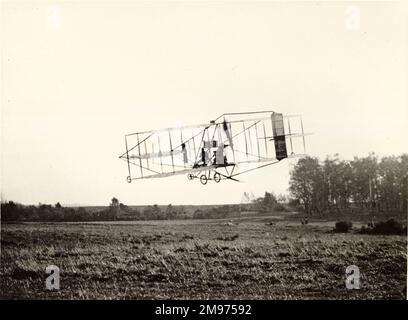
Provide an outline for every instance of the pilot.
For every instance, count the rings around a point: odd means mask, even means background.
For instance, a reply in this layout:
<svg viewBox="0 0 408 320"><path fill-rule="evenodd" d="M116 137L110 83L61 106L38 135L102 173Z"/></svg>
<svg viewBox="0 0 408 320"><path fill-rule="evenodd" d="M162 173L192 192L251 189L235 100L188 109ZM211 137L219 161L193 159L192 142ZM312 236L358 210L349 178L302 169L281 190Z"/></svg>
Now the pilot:
<svg viewBox="0 0 408 320"><path fill-rule="evenodd" d="M207 165L206 164L206 153L203 147L201 150L201 159L203 163L203 166Z"/></svg>

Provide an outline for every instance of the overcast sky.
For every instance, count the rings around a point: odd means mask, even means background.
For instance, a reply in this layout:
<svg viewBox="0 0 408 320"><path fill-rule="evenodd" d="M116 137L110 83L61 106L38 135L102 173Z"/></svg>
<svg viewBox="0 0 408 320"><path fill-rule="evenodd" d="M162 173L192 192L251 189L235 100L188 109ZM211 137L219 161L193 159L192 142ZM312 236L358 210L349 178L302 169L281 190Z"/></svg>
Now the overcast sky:
<svg viewBox="0 0 408 320"><path fill-rule="evenodd" d="M210 182L205 186L181 176L126 183L127 165L117 158L124 150L124 133L168 127L177 124L201 124L227 112L271 109L286 114L302 114L306 131L315 133L307 139L308 154L323 158L328 154L338 153L345 159L367 155L371 150L380 155L397 155L408 151L408 15L407 5L387 3L360 3L352 7L347 3L128 3L14 3L2 3L1 162L1 191L3 199L35 204L60 202L64 204L106 205L114 195L125 204L147 204L230 203L239 202L244 190L261 196L265 190L283 194L288 189L289 171L294 162L286 160L276 165L242 176L244 183L228 181L217 184Z"/></svg>

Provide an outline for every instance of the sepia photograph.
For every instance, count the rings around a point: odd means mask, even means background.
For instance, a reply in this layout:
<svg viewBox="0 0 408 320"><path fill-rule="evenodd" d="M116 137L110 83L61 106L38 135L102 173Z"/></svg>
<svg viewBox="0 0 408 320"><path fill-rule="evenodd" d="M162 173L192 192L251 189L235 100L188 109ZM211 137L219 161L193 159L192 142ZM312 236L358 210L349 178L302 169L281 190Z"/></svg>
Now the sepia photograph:
<svg viewBox="0 0 408 320"><path fill-rule="evenodd" d="M116 300L153 301L149 318L168 316L184 318L257 314L255 301L286 300L407 300L408 135L408 2L394 1L64 1L15 1L1 1L1 101L0 183L1 189L0 300Z"/></svg>

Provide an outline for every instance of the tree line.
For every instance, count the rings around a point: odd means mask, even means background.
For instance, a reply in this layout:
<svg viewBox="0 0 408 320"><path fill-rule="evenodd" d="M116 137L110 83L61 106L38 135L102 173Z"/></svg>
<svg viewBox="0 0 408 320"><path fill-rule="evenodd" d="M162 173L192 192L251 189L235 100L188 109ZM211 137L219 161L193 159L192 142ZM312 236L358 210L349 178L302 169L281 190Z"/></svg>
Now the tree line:
<svg viewBox="0 0 408 320"><path fill-rule="evenodd" d="M308 214L332 212L352 212L357 210L361 211L382 212L397 212L401 213L407 211L408 186L408 153L400 156L391 156L379 158L376 154L371 153L365 157L354 157L352 161L341 160L337 154L332 157L328 156L322 161L315 157L305 157L300 159L290 173L290 184L289 191L294 201Z"/></svg>
<svg viewBox="0 0 408 320"><path fill-rule="evenodd" d="M23 221L54 222L65 221L69 222L82 221L107 221L116 220L118 209L111 205L106 209L95 211L90 211L83 207L76 208L72 207L64 207L59 202L54 205L47 204L31 205L24 205L13 201L9 201L1 204L1 221Z"/></svg>
<svg viewBox="0 0 408 320"><path fill-rule="evenodd" d="M10 201L1 203L1 217L2 221L19 221L60 222L65 221L69 222L80 221L112 221L119 220L123 221L140 220L161 220L184 219L211 219L230 218L239 216L243 213L253 212L258 213L266 213L281 210L285 211L273 193L265 192L264 197L260 197L244 204L239 204L212 206L199 206L193 211L186 210L184 206L174 206L170 204L164 207L160 206L156 204L147 206L142 209L122 204L115 196L111 201L108 207L97 210L90 208L81 207L75 208L62 206L59 202L54 205L47 204L31 205L24 205Z"/></svg>
<svg viewBox="0 0 408 320"><path fill-rule="evenodd" d="M107 207L97 210L81 207L76 208L63 206L59 203L54 204L24 205L10 201L1 203L1 221L96 221L194 219L227 218L253 213L266 214L273 212L282 212L300 209L310 215L336 212L341 213L370 212L389 212L396 213L407 212L408 184L408 154L380 158L373 153L361 158L356 157L350 161L340 159L338 155L328 156L322 161L315 157L306 157L299 159L291 171L289 185L290 196L281 195L277 196L271 192L265 192L264 196L256 198L244 192L243 203L234 205L214 206L204 206L189 212L182 206L174 206L170 204L165 207L154 205L147 206L142 209L125 205L114 197Z"/></svg>

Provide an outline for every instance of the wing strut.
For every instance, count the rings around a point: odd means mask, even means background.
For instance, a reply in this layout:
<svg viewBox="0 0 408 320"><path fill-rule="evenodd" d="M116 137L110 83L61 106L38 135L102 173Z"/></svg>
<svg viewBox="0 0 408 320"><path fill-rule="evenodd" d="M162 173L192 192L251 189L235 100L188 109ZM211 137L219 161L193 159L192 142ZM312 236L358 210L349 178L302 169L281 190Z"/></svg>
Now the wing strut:
<svg viewBox="0 0 408 320"><path fill-rule="evenodd" d="M288 117L287 121L288 119L288 128L290 140L291 154L293 154L293 149L292 138L291 131L290 120Z"/></svg>
<svg viewBox="0 0 408 320"><path fill-rule="evenodd" d="M257 127L257 123L255 121L255 128L256 136L257 144L258 158L261 158L260 153L259 142L258 131Z"/></svg>
<svg viewBox="0 0 408 320"><path fill-rule="evenodd" d="M138 150L139 158L140 166L141 176L143 179L143 171L142 162L140 148L139 138L139 134L137 134L137 142Z"/></svg>
<svg viewBox="0 0 408 320"><path fill-rule="evenodd" d="M170 131L168 131L169 135L169 139L170 145L171 155L172 165L173 173L175 172L174 165L173 149L172 146L171 134Z"/></svg>
<svg viewBox="0 0 408 320"><path fill-rule="evenodd" d="M247 141L247 137L245 132L246 130L244 122L242 122L243 124L243 131L245 139L245 146L246 154L248 157L248 148Z"/></svg>
<svg viewBox="0 0 408 320"><path fill-rule="evenodd" d="M129 179L131 179L131 173L129 159L129 154L127 141L127 137L125 135L126 154L128 167Z"/></svg>
<svg viewBox="0 0 408 320"><path fill-rule="evenodd" d="M146 141L144 141L144 145L145 153L148 154L147 152ZM147 163L147 167L149 170L149 158L148 157L146 159Z"/></svg>
<svg viewBox="0 0 408 320"><path fill-rule="evenodd" d="M268 151L267 144L266 133L265 124L266 123L262 122L263 124L263 128L265 140L265 145L266 157L268 157Z"/></svg>
<svg viewBox="0 0 408 320"><path fill-rule="evenodd" d="M161 170L163 174L163 170L162 155L160 143L160 134L157 134L158 138L159 153L160 157L160 160Z"/></svg>
<svg viewBox="0 0 408 320"><path fill-rule="evenodd" d="M306 153L305 141L305 137L304 133L303 124L302 117L300 117L301 127L302 132L303 140L304 153Z"/></svg>

